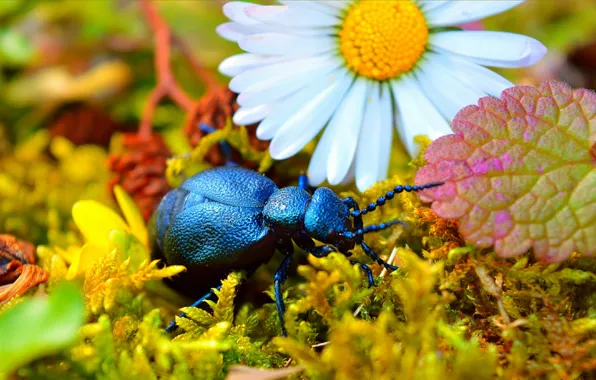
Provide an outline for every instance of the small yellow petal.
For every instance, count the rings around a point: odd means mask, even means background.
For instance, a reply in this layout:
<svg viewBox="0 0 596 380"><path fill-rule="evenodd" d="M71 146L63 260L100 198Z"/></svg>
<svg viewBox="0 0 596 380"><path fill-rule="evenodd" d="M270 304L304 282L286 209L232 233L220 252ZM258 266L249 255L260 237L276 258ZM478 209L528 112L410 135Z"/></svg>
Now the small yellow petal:
<svg viewBox="0 0 596 380"><path fill-rule="evenodd" d="M131 232L140 242L146 246L148 246L148 231L141 213L132 199L126 191L120 186L116 184L114 191L118 204L130 228Z"/></svg>
<svg viewBox="0 0 596 380"><path fill-rule="evenodd" d="M88 244L90 243L84 245L81 249L78 262L78 266L76 276L80 276L90 269L94 264L107 255L110 251L101 246L94 244Z"/></svg>
<svg viewBox="0 0 596 380"><path fill-rule="evenodd" d="M75 278L78 272L81 251L80 250L72 257L72 261L68 269L66 276L66 280L71 280Z"/></svg>
<svg viewBox="0 0 596 380"><path fill-rule="evenodd" d="M109 251L98 245L87 243L74 255L72 263L69 268L66 277L67 280L71 280L82 275L94 265L97 261L106 256Z"/></svg>
<svg viewBox="0 0 596 380"><path fill-rule="evenodd" d="M72 210L72 213L74 221L84 237L87 243L92 243L100 246L108 251L110 247L109 235L112 230L119 229L130 232L130 229L118 214L106 206L96 201L90 200L83 200L75 203Z"/></svg>

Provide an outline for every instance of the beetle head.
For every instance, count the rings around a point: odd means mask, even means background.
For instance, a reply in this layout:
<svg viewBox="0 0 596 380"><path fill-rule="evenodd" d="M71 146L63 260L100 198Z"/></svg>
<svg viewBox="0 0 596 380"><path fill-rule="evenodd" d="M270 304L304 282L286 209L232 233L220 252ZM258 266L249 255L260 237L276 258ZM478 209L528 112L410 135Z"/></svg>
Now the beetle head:
<svg viewBox="0 0 596 380"><path fill-rule="evenodd" d="M327 188L318 188L314 193L306 209L304 220L304 227L311 237L322 242L335 245L340 251L351 249L354 245L354 241L343 236L343 233L352 229L349 209L339 197L331 190Z"/></svg>

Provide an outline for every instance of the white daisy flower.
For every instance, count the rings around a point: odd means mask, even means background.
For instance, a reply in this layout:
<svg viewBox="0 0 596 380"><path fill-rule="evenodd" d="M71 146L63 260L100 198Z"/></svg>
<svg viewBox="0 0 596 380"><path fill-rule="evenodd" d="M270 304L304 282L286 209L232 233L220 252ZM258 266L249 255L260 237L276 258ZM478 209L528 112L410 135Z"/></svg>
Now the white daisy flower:
<svg viewBox="0 0 596 380"><path fill-rule="evenodd" d="M532 65L542 58L547 49L539 42L526 36L502 32L452 30L447 27L481 19L507 10L524 2L504 0L381 0L309 1L280 1L284 5L264 6L236 1L225 4L222 11L233 21L218 26L217 32L226 39L237 42L246 53L226 58L219 67L221 72L232 77L229 88L239 94L237 101L240 107L233 117L234 124L245 125L260 122L256 131L258 139L271 140L270 150L272 157L279 160L293 156L324 129L308 168L311 184L317 186L326 179L334 185L355 177L358 188L363 191L387 176L394 124L402 142L410 153L415 154L414 135L426 135L433 139L452 132L449 123L460 109L487 95L497 96L513 84L483 66L514 68Z"/></svg>

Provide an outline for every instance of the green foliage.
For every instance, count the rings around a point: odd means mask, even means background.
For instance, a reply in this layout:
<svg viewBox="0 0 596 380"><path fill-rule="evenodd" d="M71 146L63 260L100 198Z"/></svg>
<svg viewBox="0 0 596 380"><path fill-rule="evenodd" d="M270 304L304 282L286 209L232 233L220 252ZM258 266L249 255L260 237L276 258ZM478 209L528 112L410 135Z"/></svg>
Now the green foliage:
<svg viewBox="0 0 596 380"><path fill-rule="evenodd" d="M31 58L33 54L33 48L30 42L26 39L24 35L13 29L0 29L0 62L4 64L22 64L28 62Z"/></svg>
<svg viewBox="0 0 596 380"><path fill-rule="evenodd" d="M14 370L35 359L57 353L72 344L76 337L78 328L83 324L84 312L83 299L77 286L71 283L64 283L57 287L49 297L37 297L27 300L16 305L0 314L0 379Z"/></svg>

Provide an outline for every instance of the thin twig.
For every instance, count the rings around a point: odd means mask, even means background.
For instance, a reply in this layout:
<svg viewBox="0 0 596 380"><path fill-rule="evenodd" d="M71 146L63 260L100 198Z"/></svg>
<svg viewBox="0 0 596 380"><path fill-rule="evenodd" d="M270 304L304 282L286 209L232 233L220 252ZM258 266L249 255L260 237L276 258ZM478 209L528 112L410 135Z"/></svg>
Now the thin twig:
<svg viewBox="0 0 596 380"><path fill-rule="evenodd" d="M157 82L156 86L149 97L143 111L138 134L143 137L150 137L152 128L152 118L154 111L157 106L165 97L169 97L173 101L181 108L185 111L189 111L193 108L194 100L189 97L180 87L176 81L172 72L171 63L171 51L172 35L168 26L156 10L153 4L150 0L139 0L140 7L154 35L155 51L155 67L157 74Z"/></svg>
<svg viewBox="0 0 596 380"><path fill-rule="evenodd" d="M325 346L331 343L329 342L331 341L327 341L325 342L319 343L312 345L311 344L311 348L316 348Z"/></svg>

